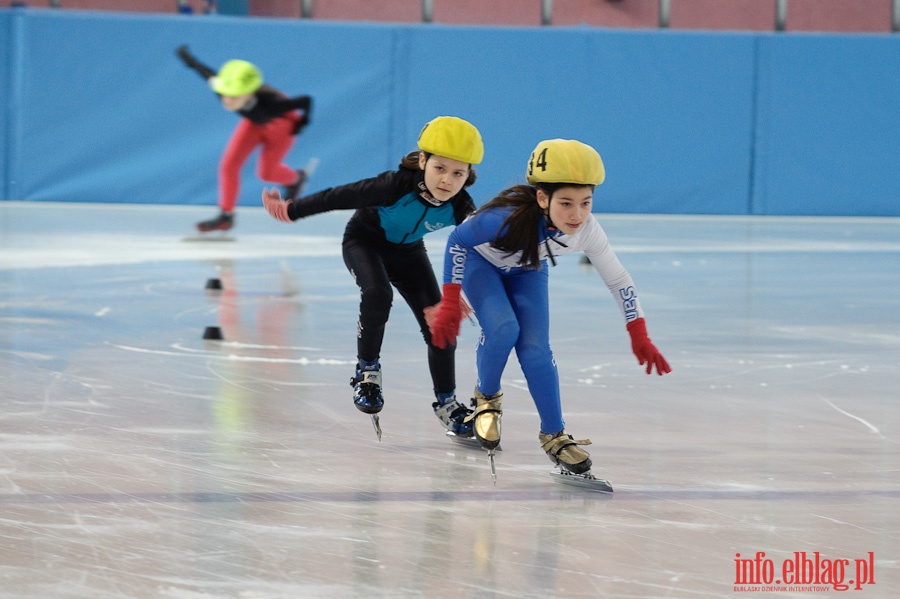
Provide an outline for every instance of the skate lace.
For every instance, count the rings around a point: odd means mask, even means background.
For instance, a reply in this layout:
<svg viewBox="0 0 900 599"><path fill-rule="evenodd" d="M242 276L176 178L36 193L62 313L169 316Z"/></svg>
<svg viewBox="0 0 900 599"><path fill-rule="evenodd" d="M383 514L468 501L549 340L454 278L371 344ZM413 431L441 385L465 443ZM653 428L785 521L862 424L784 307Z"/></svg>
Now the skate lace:
<svg viewBox="0 0 900 599"><path fill-rule="evenodd" d="M363 382L366 378L365 373L359 373L358 375L351 378L350 381L351 386L354 386L356 390L355 394L357 398L361 398L369 402L377 402L380 389L380 385L375 382Z"/></svg>
<svg viewBox="0 0 900 599"><path fill-rule="evenodd" d="M457 407L451 411L449 415L452 420L457 420L461 423L463 419L473 412L469 408L457 402Z"/></svg>
<svg viewBox="0 0 900 599"><path fill-rule="evenodd" d="M372 399L376 399L379 389L378 385L371 383L361 383L359 386L359 395L371 400Z"/></svg>

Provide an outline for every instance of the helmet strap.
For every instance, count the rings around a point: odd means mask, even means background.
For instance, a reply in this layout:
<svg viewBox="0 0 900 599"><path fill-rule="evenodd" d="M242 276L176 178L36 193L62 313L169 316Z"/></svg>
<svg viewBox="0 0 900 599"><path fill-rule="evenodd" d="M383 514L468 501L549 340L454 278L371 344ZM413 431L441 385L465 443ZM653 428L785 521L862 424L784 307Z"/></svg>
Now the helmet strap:
<svg viewBox="0 0 900 599"><path fill-rule="evenodd" d="M424 180L420 180L417 185L419 198L426 203L433 206L440 206L444 203L436 199L435 199L428 189L426 184L425 184Z"/></svg>

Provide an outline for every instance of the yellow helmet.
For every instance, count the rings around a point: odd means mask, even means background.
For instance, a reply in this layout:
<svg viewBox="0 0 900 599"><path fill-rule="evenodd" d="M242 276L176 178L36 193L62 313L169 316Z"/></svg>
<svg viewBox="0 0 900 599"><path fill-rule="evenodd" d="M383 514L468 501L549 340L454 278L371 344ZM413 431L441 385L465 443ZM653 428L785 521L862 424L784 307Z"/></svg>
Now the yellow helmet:
<svg viewBox="0 0 900 599"><path fill-rule="evenodd" d="M483 158L484 150L482 138L477 128L470 123L457 117L449 116L440 116L427 123L420 132L418 143L419 149L424 152L441 156L470 164L479 164Z"/></svg>
<svg viewBox="0 0 900 599"><path fill-rule="evenodd" d="M534 149L528 162L527 177L528 183L567 183L579 185L600 185L605 179L605 170L601 157L593 147L575 140L552 139L541 141Z"/></svg>
<svg viewBox="0 0 900 599"><path fill-rule="evenodd" d="M214 91L225 96L239 96L253 93L262 86L263 82L262 74L256 66L249 62L242 60L229 60L222 66L217 75L211 78L210 84Z"/></svg>

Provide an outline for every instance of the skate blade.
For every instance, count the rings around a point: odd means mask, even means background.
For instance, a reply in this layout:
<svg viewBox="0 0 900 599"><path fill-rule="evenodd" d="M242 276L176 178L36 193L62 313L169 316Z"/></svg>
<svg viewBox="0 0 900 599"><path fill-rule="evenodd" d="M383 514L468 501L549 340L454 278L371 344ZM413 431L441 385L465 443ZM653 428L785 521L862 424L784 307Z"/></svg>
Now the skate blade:
<svg viewBox="0 0 900 599"><path fill-rule="evenodd" d="M446 431L446 436L452 440L456 444L474 449L483 449L480 442L476 437L464 437L457 435L451 431ZM502 451L502 447L499 445L493 449L496 451Z"/></svg>
<svg viewBox="0 0 900 599"><path fill-rule="evenodd" d="M492 450L488 450L488 454L490 466L492 480L494 485L496 485L497 477L496 473L495 460L495 453L494 449L490 449Z"/></svg>
<svg viewBox="0 0 900 599"><path fill-rule="evenodd" d="M379 443L382 437L382 430L381 430L379 417L376 413L371 416L373 426L375 430Z"/></svg>
<svg viewBox="0 0 900 599"><path fill-rule="evenodd" d="M306 165L303 169L305 172L308 180L315 172L320 162L319 158L313 157L308 161Z"/></svg>
<svg viewBox="0 0 900 599"><path fill-rule="evenodd" d="M564 470L555 470L550 472L551 477L556 481L562 484L605 493L613 493L613 488L609 482L595 477L590 472L582 474L574 474Z"/></svg>

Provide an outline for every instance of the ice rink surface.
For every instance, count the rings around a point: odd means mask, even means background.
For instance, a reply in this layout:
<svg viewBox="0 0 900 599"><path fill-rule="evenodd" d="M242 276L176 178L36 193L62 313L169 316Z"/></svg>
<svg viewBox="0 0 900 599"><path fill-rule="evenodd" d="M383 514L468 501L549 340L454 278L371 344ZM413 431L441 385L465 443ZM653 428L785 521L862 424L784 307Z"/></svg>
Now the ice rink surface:
<svg viewBox="0 0 900 599"><path fill-rule="evenodd" d="M568 432L590 440L595 474L613 482L613 496L560 486L549 477L552 466L537 442L538 418L513 355L504 378L503 439L493 486L485 453L450 443L432 412L424 345L406 305L397 296L382 355L386 401L382 442L351 401L358 294L340 256L340 236L349 212L322 215L289 226L272 220L257 206L240 207L233 241L184 242L194 222L214 215L214 207L1 203L0 218L0 595L3 599L108 598L213 599L337 598L618 599L760 596L894 598L900 589L900 219L598 216L641 293L650 335L675 370L665 377L647 376L635 362L620 313L596 273L576 256L565 256L551 273L552 339L560 376ZM460 395L470 397L477 326L465 322L457 355ZM446 235L434 234L428 243L437 266ZM220 326L224 341L203 341L208 326ZM221 293L204 290L210 277L223 282Z"/></svg>

